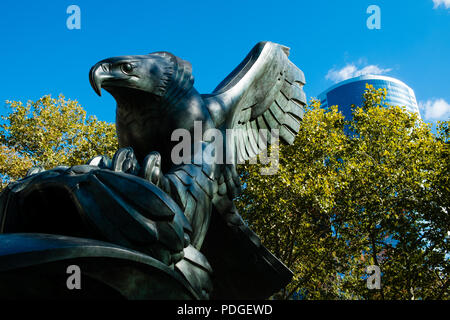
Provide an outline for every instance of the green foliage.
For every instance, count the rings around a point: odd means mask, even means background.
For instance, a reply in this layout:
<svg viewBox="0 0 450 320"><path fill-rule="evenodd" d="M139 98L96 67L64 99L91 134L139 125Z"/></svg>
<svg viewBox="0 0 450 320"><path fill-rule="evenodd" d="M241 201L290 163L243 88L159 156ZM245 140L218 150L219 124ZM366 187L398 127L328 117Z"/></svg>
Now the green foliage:
<svg viewBox="0 0 450 320"><path fill-rule="evenodd" d="M25 106L19 101L5 101L10 111L6 116L2 116L3 123L0 127L0 171L2 188L8 183L23 177L32 166L41 166L48 170L59 165L66 165L70 166L84 163L94 156L105 154L111 157L117 149L117 142L114 124L99 121L93 116L87 117L85 110L79 105L77 101L67 100L61 95L56 99L47 95L34 102L28 101Z"/></svg>
<svg viewBox="0 0 450 320"><path fill-rule="evenodd" d="M290 298L294 292L300 292L308 299L449 299L449 211L449 122L440 123L437 136L431 133L430 126L402 108L384 105L385 91L367 86L363 107L353 107L353 119L345 119L335 106L327 110L322 109L318 101L312 100L294 144L290 146L280 146L280 168L274 176L260 176L260 165L244 164L240 169L246 187L237 205L244 218L262 239L263 243L295 273L294 279L277 297ZM382 290L369 290L366 286L366 268L370 265L378 265L382 273Z"/></svg>

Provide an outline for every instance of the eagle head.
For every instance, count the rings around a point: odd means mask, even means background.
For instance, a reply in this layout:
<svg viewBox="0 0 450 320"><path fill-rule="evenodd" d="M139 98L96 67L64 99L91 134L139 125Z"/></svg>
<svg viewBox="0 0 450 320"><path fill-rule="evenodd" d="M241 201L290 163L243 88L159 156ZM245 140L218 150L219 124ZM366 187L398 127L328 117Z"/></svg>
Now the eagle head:
<svg viewBox="0 0 450 320"><path fill-rule="evenodd" d="M194 80L190 63L167 52L157 52L145 55L122 56L105 59L97 63L90 69L89 76L90 83L96 93L100 96L102 88L111 94L117 102L116 117L116 128L120 147L132 147L138 159L142 160L150 151L157 151L165 155L171 147L167 143L173 130L183 125L179 119L187 119L190 111L187 107L191 106L190 99L198 94L193 87ZM181 110L184 112L181 116L176 110ZM189 121L184 121L189 125ZM170 157L165 157L169 161Z"/></svg>
<svg viewBox="0 0 450 320"><path fill-rule="evenodd" d="M105 59L97 63L90 69L89 76L90 83L95 92L100 96L102 88L109 92L116 100L118 104L122 103L126 104L133 100L141 103L147 100L170 100L171 96L177 95L181 91L187 92L193 85L194 79L192 75L192 68L189 62L181 59L168 52L157 52L145 55L122 56ZM136 101L136 97L139 97L142 101Z"/></svg>

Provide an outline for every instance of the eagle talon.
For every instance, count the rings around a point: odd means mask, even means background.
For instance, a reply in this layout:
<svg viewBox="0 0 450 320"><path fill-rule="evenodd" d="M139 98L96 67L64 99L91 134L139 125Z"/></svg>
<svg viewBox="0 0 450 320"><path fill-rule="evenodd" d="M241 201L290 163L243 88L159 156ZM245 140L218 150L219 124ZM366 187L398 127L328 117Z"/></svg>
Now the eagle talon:
<svg viewBox="0 0 450 320"><path fill-rule="evenodd" d="M106 156L102 155L103 156L97 156L88 161L87 165L96 166L102 169L111 169L112 167L112 162L110 158Z"/></svg>
<svg viewBox="0 0 450 320"><path fill-rule="evenodd" d="M33 167L28 170L26 174L26 177L39 173L45 171L45 169L44 168L40 166L35 166L37 167Z"/></svg>
<svg viewBox="0 0 450 320"><path fill-rule="evenodd" d="M144 160L143 165L141 169L141 176L148 181L157 186L159 186L163 176L161 168L161 156L158 152L154 151L149 154L148 154Z"/></svg>
<svg viewBox="0 0 450 320"><path fill-rule="evenodd" d="M130 146L125 148L122 148L117 151L113 157L111 169L114 171L127 173L135 175L138 173L140 168L133 150Z"/></svg>

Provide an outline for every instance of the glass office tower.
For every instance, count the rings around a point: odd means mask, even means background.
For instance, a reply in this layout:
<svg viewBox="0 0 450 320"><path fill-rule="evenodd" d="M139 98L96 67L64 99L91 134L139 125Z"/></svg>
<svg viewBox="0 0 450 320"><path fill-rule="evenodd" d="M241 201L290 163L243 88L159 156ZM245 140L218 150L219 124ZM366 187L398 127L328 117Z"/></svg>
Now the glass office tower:
<svg viewBox="0 0 450 320"><path fill-rule="evenodd" d="M326 108L333 105L338 105L340 110L348 120L351 116L351 105L354 104L358 106L362 106L363 94L366 89L366 83L373 85L374 89L387 88L387 93L385 103L398 106L405 106L407 111L412 112L416 112L420 118L420 114L418 106L415 96L414 91L404 83L394 78L385 76L375 75L364 75L353 78L338 83L322 93L317 97L321 100L322 107Z"/></svg>

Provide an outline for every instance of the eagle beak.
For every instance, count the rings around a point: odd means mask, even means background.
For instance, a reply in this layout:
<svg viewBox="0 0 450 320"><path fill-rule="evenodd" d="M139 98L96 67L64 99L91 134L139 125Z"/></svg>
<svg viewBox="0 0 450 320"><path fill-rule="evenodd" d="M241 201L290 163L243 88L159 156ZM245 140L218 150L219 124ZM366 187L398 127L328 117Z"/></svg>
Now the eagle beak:
<svg viewBox="0 0 450 320"><path fill-rule="evenodd" d="M112 78L112 76L107 72L104 70L109 70L109 64L103 63L98 63L92 67L89 73L89 77L90 83L95 92L100 96L101 96L101 92L102 84L105 80Z"/></svg>

